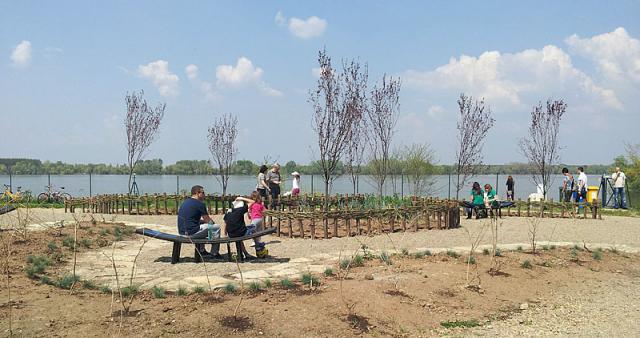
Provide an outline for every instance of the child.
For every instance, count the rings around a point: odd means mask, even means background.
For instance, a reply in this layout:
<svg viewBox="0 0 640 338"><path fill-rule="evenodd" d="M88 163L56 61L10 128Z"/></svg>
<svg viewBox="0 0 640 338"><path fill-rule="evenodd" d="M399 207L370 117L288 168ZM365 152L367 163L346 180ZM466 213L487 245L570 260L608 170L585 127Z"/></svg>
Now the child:
<svg viewBox="0 0 640 338"><path fill-rule="evenodd" d="M251 197L252 202L248 202L249 204L249 217L251 221L251 224L247 226L247 235L263 230L263 215L265 208L263 203L259 192L253 191ZM262 258L266 257L268 255L268 251L265 247L265 243L260 241L260 237L254 238L256 254L257 257Z"/></svg>
<svg viewBox="0 0 640 338"><path fill-rule="evenodd" d="M296 171L291 174L293 176L292 185L292 190L287 192L282 195L284 196L298 196L300 193L300 185L299 187L300 181L300 174Z"/></svg>

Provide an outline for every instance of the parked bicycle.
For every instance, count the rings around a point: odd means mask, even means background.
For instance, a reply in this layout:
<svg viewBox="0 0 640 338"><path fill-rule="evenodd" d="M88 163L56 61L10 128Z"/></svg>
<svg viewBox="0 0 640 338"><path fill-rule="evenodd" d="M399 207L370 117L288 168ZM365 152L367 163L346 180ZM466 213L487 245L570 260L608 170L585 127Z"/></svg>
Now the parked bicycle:
<svg viewBox="0 0 640 338"><path fill-rule="evenodd" d="M60 191L57 191L53 190L53 186L45 186L46 191L39 194L37 198L39 202L64 202L64 200L72 198L70 194L61 191L65 189L64 187L60 187Z"/></svg>
<svg viewBox="0 0 640 338"><path fill-rule="evenodd" d="M0 196L0 200L7 202L19 202L22 198L22 193L21 188L22 187L18 186L16 191L14 194L11 190L10 186L5 184L4 185L4 191Z"/></svg>

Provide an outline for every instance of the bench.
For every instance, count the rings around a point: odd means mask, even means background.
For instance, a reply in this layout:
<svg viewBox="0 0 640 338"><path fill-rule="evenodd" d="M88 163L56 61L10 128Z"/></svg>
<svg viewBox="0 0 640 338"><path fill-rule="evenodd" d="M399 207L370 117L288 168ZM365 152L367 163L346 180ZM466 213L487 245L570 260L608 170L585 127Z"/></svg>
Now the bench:
<svg viewBox="0 0 640 338"><path fill-rule="evenodd" d="M498 217L502 218L501 209L503 208L513 206L515 203L511 201L495 201L498 203L492 203L488 209L483 205L475 205L470 202L466 201L462 201L458 204L465 208L469 208L473 210L476 215L476 219L480 218L484 218L488 217L488 211L492 214L496 211Z"/></svg>
<svg viewBox="0 0 640 338"><path fill-rule="evenodd" d="M231 253L230 244L235 242L237 255L240 261L244 261L241 249L242 241L271 234L276 232L277 228L271 228L245 236L239 237L223 237L210 240L206 238L194 239L184 236L166 233L146 228L138 228L134 231L138 234L162 240L173 242L173 247L171 260L171 264L175 264L179 262L182 243L191 244L227 244L227 255L228 261L232 261L232 257ZM195 261L199 263L203 260L196 248L194 257Z"/></svg>

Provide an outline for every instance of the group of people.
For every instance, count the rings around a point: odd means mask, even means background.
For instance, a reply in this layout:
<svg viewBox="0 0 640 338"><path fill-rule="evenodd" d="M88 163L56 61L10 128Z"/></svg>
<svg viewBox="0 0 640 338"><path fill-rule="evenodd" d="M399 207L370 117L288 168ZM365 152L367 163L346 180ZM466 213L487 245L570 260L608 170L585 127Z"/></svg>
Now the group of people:
<svg viewBox="0 0 640 338"><path fill-rule="evenodd" d="M470 219L474 210L477 212L480 210L486 210L499 207L499 203L498 197L495 190L490 184L485 184L483 189L478 182L473 182L472 187L470 194L469 202L465 202L464 204L466 208L467 215L467 219Z"/></svg>
<svg viewBox="0 0 640 338"><path fill-rule="evenodd" d="M238 196L226 212L223 218L227 235L232 238L251 235L262 230L264 223L264 212L266 208L263 201L271 194L271 209L276 208L279 200L281 183L280 166L276 163L269 171L266 165L261 166L256 187L249 198ZM178 234L194 239L208 238L210 240L220 237L222 227L214 222L209 215L204 201L206 196L203 186L196 185L191 188L191 197L183 202L178 211ZM255 237L254 241L256 256L250 255L242 243L241 248L244 259L263 258L268 257L268 250L265 243L261 241L261 237ZM221 259L222 257L219 252L219 244L212 244L209 253L203 244L196 244L196 254L203 258ZM288 194L296 196L300 193L300 176L299 172L293 172L293 188ZM245 213L249 215L250 225L245 223Z"/></svg>
<svg viewBox="0 0 640 338"><path fill-rule="evenodd" d="M577 167L577 180L569 171L565 166L562 170L563 177L564 176L562 184L562 196L564 202L582 202L586 200L587 196L588 178L584 171L584 167Z"/></svg>

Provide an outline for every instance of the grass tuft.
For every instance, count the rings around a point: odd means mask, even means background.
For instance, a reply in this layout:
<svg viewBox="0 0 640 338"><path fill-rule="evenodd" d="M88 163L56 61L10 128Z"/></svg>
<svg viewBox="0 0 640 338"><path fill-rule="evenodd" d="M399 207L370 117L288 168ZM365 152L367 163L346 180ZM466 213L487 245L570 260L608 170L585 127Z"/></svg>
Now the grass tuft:
<svg viewBox="0 0 640 338"><path fill-rule="evenodd" d="M100 292L105 294L110 293L112 292L111 288L107 285L104 285L100 287Z"/></svg>
<svg viewBox="0 0 640 338"><path fill-rule="evenodd" d="M476 260L474 256L469 256L466 261L467 261L468 264L476 264Z"/></svg>
<svg viewBox="0 0 640 338"><path fill-rule="evenodd" d="M393 263L390 256L385 252L383 251L380 255L379 257L380 261L386 264L387 265L392 265Z"/></svg>
<svg viewBox="0 0 640 338"><path fill-rule="evenodd" d="M248 283L248 287L249 291L254 292L258 292L261 290L261 286L259 282L255 281Z"/></svg>
<svg viewBox="0 0 640 338"><path fill-rule="evenodd" d="M89 280L84 280L83 279L82 284L85 289L95 289L96 287L95 283L93 281Z"/></svg>
<svg viewBox="0 0 640 338"><path fill-rule="evenodd" d="M228 283L224 286L223 291L226 293L231 294L236 292L236 285L232 283Z"/></svg>
<svg viewBox="0 0 640 338"><path fill-rule="evenodd" d="M272 281L269 279L265 279L263 282L265 288L271 288L272 286Z"/></svg>
<svg viewBox="0 0 640 338"><path fill-rule="evenodd" d="M30 255L27 257L27 261L29 264L25 269L26 274L30 278L36 278L40 274L44 273L47 267L51 266L51 260L45 256Z"/></svg>
<svg viewBox="0 0 640 338"><path fill-rule="evenodd" d="M518 245L516 250L520 252L524 251L523 250L523 247L520 245Z"/></svg>
<svg viewBox="0 0 640 338"><path fill-rule="evenodd" d="M602 250L597 250L592 252L592 256L594 260L601 261L603 258L603 254Z"/></svg>
<svg viewBox="0 0 640 338"><path fill-rule="evenodd" d="M132 286L128 286L121 289L122 296L126 298L127 297L138 294L140 292L139 287L138 285L130 285Z"/></svg>
<svg viewBox="0 0 640 338"><path fill-rule="evenodd" d="M161 299L166 297L166 291L163 287L155 286L152 289L152 293L155 298Z"/></svg>
<svg viewBox="0 0 640 338"><path fill-rule="evenodd" d="M196 286L193 288L193 292L197 294L203 294L205 292L205 288L201 286Z"/></svg>
<svg viewBox="0 0 640 338"><path fill-rule="evenodd" d="M66 289L70 289L72 285L76 282L80 280L79 276L75 276L72 274L67 274L60 278L56 283L59 288Z"/></svg>
<svg viewBox="0 0 640 338"><path fill-rule="evenodd" d="M496 248L495 255L497 257L502 257L502 253L500 249L498 248Z"/></svg>
<svg viewBox="0 0 640 338"><path fill-rule="evenodd" d="M521 267L525 269L532 269L532 265L530 261L528 260L526 260L522 262Z"/></svg>
<svg viewBox="0 0 640 338"><path fill-rule="evenodd" d="M447 256L454 258L457 258L461 256L456 252L452 250L447 250L447 253L446 251Z"/></svg>
<svg viewBox="0 0 640 338"><path fill-rule="evenodd" d="M490 254L490 250L488 248L484 248L483 251L483 255L488 255Z"/></svg>
<svg viewBox="0 0 640 338"><path fill-rule="evenodd" d="M409 252L407 248L402 248L401 250L401 254L404 256L408 256L409 254Z"/></svg>
<svg viewBox="0 0 640 338"><path fill-rule="evenodd" d="M183 287L184 286L179 286L176 292L177 295L180 296L184 296L188 295L188 291L187 288Z"/></svg>
<svg viewBox="0 0 640 338"><path fill-rule="evenodd" d="M302 273L301 280L304 286L305 285L309 285L312 287L317 286L320 284L319 279L312 274L308 272L303 274Z"/></svg>
<svg viewBox="0 0 640 338"><path fill-rule="evenodd" d="M323 273L325 277L333 276L334 272L333 273L333 268L331 267L326 267Z"/></svg>
<svg viewBox="0 0 640 338"><path fill-rule="evenodd" d="M463 320L461 321L457 320L455 321L445 321L440 323L442 327L449 328L468 328L480 326L480 323L476 320Z"/></svg>
<svg viewBox="0 0 640 338"><path fill-rule="evenodd" d="M290 289L294 287L294 284L292 280L288 278L283 278L285 279L280 280L280 285L281 287L286 289Z"/></svg>

